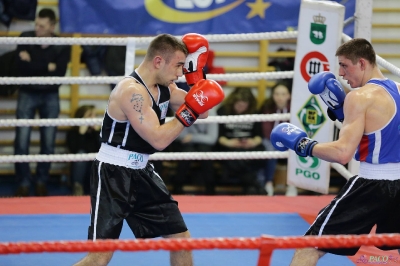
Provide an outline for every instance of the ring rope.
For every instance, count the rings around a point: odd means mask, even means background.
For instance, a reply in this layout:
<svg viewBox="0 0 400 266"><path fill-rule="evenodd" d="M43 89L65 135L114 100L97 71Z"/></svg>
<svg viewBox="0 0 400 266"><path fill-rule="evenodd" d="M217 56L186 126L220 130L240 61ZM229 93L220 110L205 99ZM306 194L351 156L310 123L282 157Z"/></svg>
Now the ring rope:
<svg viewBox="0 0 400 266"><path fill-rule="evenodd" d="M122 46L126 46L129 40L134 39L136 45L147 45L156 37L61 37L57 38L47 37L0 37L0 44L7 45L13 44L56 45L99 45ZM214 34L204 35L209 42L221 42L244 41L270 40L275 39L292 39L297 38L298 32L296 31L280 31L276 32L253 33L245 34Z"/></svg>
<svg viewBox="0 0 400 266"><path fill-rule="evenodd" d="M283 152L279 151L251 151L247 152L209 152L205 153L201 152L160 152L150 155L149 160L155 161L176 160L243 160L266 159L287 159L289 155L288 151ZM97 153L88 153L84 154L72 154L32 155L6 155L0 156L0 163L9 163L32 162L65 162L88 161L94 160ZM343 165L336 163L331 163L331 167L335 169L341 176L348 180L354 175L347 170Z"/></svg>
<svg viewBox="0 0 400 266"><path fill-rule="evenodd" d="M68 126L95 125L102 125L102 118L66 118L62 119L56 118L54 119L0 119L0 127L5 127L16 126L20 127L29 126L59 126L63 125ZM279 114L278 112L274 114L266 114L244 115L215 116L210 116L205 119L196 120L195 124L218 123L229 123L252 122L279 121L290 121L290 113ZM167 117L166 120L168 121L174 118L172 117Z"/></svg>
<svg viewBox="0 0 400 266"><path fill-rule="evenodd" d="M375 235L356 235L312 236L280 237L265 235L259 237L243 238L191 238L169 239L147 239L125 240L67 241L20 242L12 242L0 243L0 254L32 253L47 252L90 252L113 251L119 250L124 251L170 250L174 251L183 250L218 249L261 249L265 245L269 249L287 249L312 247L325 248L349 248L361 246L400 246L400 234L377 234Z"/></svg>
<svg viewBox="0 0 400 266"><path fill-rule="evenodd" d="M113 37L109 38L95 37L61 37L57 38L45 37L0 37L0 44L36 44L59 45L109 45L122 46L127 45L129 40L134 39L136 45L149 44L155 37ZM239 34L219 34L205 35L209 42L245 41L258 40L287 39L297 38L299 32L295 31L282 31L280 32L267 32L261 33ZM377 55L377 63L383 66L394 74L400 77L400 72L397 67ZM342 32L342 39L344 43L353 38L343 33ZM14 84L12 83L4 83L7 84Z"/></svg>
<svg viewBox="0 0 400 266"><path fill-rule="evenodd" d="M160 152L150 155L149 159L152 160L236 160L244 160L282 158L288 158L288 152L272 151L250 151L246 152L209 152L205 153L201 152ZM0 163L32 162L60 162L83 161L90 161L95 159L97 153L88 153L84 154L52 154L44 155L46 154L28 155L4 155L0 156Z"/></svg>
<svg viewBox="0 0 400 266"><path fill-rule="evenodd" d="M47 85L60 84L115 84L123 78L123 76L100 76L78 77L71 77L65 76L63 77L0 77L0 85L18 85L41 84ZM282 71L278 72L263 72L243 73L221 74L207 74L208 79L212 79L218 81L247 80L259 80L263 79L267 80L284 79L289 79L294 77L294 71ZM185 82L185 77L181 77L177 80L180 82Z"/></svg>

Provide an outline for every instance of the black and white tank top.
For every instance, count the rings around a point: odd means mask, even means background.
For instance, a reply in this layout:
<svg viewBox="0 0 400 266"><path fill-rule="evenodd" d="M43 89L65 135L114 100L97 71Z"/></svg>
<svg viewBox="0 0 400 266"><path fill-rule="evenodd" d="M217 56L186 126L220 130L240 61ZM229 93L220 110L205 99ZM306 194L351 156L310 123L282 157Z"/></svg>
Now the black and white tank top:
<svg viewBox="0 0 400 266"><path fill-rule="evenodd" d="M116 120L109 115L106 108L100 133L100 142L122 149L147 154L152 154L158 150L153 147L141 137L137 133L132 127L129 120L123 121ZM142 84L147 90L152 100L152 108L156 113L161 125L165 123L165 119L168 111L170 96L170 91L168 87L158 85L158 99L154 99L149 90L138 74L135 71L126 78L133 78Z"/></svg>

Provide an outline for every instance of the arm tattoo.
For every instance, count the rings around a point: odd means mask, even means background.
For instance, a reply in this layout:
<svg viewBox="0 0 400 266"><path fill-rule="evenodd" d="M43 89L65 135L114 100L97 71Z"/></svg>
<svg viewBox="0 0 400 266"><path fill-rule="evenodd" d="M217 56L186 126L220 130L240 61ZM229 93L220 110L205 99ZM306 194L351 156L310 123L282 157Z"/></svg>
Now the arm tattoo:
<svg viewBox="0 0 400 266"><path fill-rule="evenodd" d="M143 105L144 99L142 95L134 93L131 98L130 102L133 103L133 109L137 112L139 112L141 116L140 117L140 124L144 120L142 112Z"/></svg>

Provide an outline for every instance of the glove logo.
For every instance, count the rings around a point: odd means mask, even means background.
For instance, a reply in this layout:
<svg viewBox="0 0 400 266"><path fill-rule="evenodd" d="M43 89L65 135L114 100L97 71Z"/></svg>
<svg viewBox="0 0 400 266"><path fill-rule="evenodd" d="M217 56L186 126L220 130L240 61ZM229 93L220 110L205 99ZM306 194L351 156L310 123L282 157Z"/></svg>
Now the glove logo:
<svg viewBox="0 0 400 266"><path fill-rule="evenodd" d="M193 95L193 96L196 101L200 106L204 106L207 101L208 103L208 97L203 95L205 94L200 90L194 94Z"/></svg>
<svg viewBox="0 0 400 266"><path fill-rule="evenodd" d="M334 109L338 106L340 105L337 98L335 94L330 91L326 86L325 89L320 95L321 99L325 102L327 106Z"/></svg>
<svg viewBox="0 0 400 266"><path fill-rule="evenodd" d="M282 127L281 131L287 134L287 135L291 135L293 131L294 132L298 130L297 129L295 126L289 125L285 127ZM281 142L277 141L276 143L275 141L275 145L280 148L285 148L285 145Z"/></svg>
<svg viewBox="0 0 400 266"><path fill-rule="evenodd" d="M291 133L296 131L297 129L296 127L292 126L286 126L288 127L284 127L283 126L282 131L288 135L291 135Z"/></svg>
<svg viewBox="0 0 400 266"><path fill-rule="evenodd" d="M327 106L333 109L335 109L342 106L342 101L338 99L337 95L330 89L329 89L326 85L324 90L320 95L321 99L327 104ZM331 82L330 81L333 79L331 79L328 81L331 87L332 84L336 87L338 91L335 93L339 93L339 91L344 94L344 91L340 84L339 84L337 80L335 80Z"/></svg>
<svg viewBox="0 0 400 266"><path fill-rule="evenodd" d="M285 144L284 146L281 142L276 142L275 145L281 148L285 148Z"/></svg>

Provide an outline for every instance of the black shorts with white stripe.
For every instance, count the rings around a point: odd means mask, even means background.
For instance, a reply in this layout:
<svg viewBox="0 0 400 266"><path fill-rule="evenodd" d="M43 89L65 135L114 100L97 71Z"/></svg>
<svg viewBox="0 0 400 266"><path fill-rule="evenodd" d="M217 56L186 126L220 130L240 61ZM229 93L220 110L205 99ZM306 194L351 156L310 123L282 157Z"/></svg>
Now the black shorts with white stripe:
<svg viewBox="0 0 400 266"><path fill-rule="evenodd" d="M400 180L375 180L367 179L357 176L353 176L346 184L335 198L324 208L319 213L317 217L305 235L352 235L369 234L376 224L376 233L400 233ZM360 247L354 248L330 249L319 249L323 251L339 255L351 256L356 254ZM400 247L379 246L380 249L385 250L397 249Z"/></svg>

